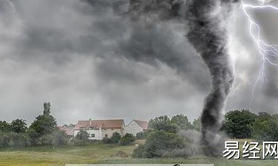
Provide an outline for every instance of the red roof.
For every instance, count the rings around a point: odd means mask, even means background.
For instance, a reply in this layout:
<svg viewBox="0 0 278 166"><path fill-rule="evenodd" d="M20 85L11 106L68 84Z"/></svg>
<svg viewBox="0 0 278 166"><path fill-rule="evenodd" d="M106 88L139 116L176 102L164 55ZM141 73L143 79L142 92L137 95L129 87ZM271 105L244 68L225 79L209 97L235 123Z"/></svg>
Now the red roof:
<svg viewBox="0 0 278 166"><path fill-rule="evenodd" d="M146 121L134 120L142 129L146 130L148 127L148 122Z"/></svg>
<svg viewBox="0 0 278 166"><path fill-rule="evenodd" d="M106 129L122 129L124 125L124 120L120 119L116 119L114 120L90 120L82 121L78 121L77 126L76 124L75 129L86 128L84 129L89 128L91 128L89 127L99 129L99 128Z"/></svg>
<svg viewBox="0 0 278 166"><path fill-rule="evenodd" d="M66 135L71 136L75 135L74 134L73 128L74 129L73 127L63 126L58 126L59 130L63 131L67 134Z"/></svg>

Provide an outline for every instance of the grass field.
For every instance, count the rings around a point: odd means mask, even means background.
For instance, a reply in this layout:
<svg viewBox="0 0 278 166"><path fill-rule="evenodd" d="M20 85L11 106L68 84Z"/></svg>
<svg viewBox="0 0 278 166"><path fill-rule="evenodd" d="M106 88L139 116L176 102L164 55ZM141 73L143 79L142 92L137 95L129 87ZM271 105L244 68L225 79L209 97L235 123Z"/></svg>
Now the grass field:
<svg viewBox="0 0 278 166"><path fill-rule="evenodd" d="M135 147L134 145L130 146L107 145L99 144L93 144L95 145L81 146L71 146L55 148L43 147L39 147L20 149L10 149L0 150L0 166L63 166L66 164L77 164L110 163L121 164L126 163L130 164L157 163L180 163L197 164L195 163L204 164L214 164L217 166L278 166L278 161L272 160L233 160L229 160L213 158L209 158L202 156L186 159L179 158L177 159L134 159L130 157L132 152ZM129 156L127 157L121 157L117 155L120 150Z"/></svg>

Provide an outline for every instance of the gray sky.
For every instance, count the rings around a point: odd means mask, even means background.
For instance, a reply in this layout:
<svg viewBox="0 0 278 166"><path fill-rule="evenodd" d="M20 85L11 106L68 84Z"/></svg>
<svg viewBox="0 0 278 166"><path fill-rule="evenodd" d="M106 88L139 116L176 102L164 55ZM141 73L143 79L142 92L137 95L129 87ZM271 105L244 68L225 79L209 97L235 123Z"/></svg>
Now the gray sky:
<svg viewBox="0 0 278 166"><path fill-rule="evenodd" d="M185 114L192 120L200 115L204 98L209 91L209 75L206 67L185 38L186 26L183 22L173 20L158 22L151 26L129 21L126 16L126 5L111 6L111 1L105 0L92 0L93 5L77 0L57 0L53 1L37 0L22 1L18 0L0 0L0 115L0 119L9 121L18 118L26 119L29 124L37 116L42 113L42 102L49 101L52 105L52 114L56 117L58 124L75 123L79 120L90 119L122 118L128 121L132 119L148 120L155 116L164 115ZM230 52L235 65L236 81L225 110L251 108L253 112L277 112L278 82L278 72L276 68L267 66L265 71L266 77L264 84L260 81L255 88L253 101L250 105L253 86L258 74L260 58L254 43L248 33L248 23L240 8L235 11L235 19L230 21ZM273 44L278 43L278 11L252 10L253 16L263 28L263 35L268 42Z"/></svg>

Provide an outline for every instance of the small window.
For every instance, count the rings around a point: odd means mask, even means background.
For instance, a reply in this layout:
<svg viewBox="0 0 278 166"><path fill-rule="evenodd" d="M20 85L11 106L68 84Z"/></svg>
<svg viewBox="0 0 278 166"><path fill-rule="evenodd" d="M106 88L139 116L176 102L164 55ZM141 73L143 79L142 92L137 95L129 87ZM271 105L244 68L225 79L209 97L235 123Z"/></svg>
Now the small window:
<svg viewBox="0 0 278 166"><path fill-rule="evenodd" d="M95 137L95 134L91 134L91 137Z"/></svg>
<svg viewBox="0 0 278 166"><path fill-rule="evenodd" d="M106 139L108 136L106 133L105 135Z"/></svg>

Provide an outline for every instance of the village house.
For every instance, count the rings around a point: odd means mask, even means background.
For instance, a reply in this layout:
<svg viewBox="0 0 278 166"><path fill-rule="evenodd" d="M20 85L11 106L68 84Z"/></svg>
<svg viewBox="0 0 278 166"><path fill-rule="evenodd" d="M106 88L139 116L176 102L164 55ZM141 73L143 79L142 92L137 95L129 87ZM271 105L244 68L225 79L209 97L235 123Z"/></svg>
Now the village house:
<svg viewBox="0 0 278 166"><path fill-rule="evenodd" d="M148 127L148 122L146 121L134 120L130 122L125 128L125 133L128 133L134 135L135 137L137 133L145 131Z"/></svg>
<svg viewBox="0 0 278 166"><path fill-rule="evenodd" d="M124 120L122 119L117 119L113 120L92 120L78 121L74 129L74 137L82 130L86 131L89 135L89 139L92 140L101 140L106 137L108 138L112 137L113 133L116 132L123 136L124 132L124 125L125 127Z"/></svg>
<svg viewBox="0 0 278 166"><path fill-rule="evenodd" d="M66 125L62 126L58 126L59 130L64 131L67 136L69 137L73 137L74 135L74 126L69 126Z"/></svg>

